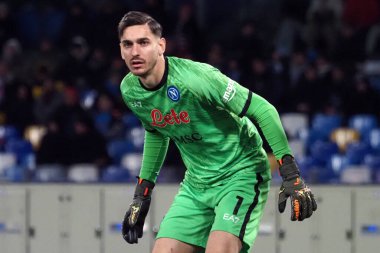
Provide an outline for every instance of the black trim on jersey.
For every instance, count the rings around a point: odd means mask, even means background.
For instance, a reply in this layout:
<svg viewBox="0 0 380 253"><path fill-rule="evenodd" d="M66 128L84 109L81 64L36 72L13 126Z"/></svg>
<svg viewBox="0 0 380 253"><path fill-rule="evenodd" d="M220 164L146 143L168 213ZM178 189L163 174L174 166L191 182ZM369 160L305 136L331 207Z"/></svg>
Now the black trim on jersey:
<svg viewBox="0 0 380 253"><path fill-rule="evenodd" d="M254 186L255 196L252 203L249 207L249 208L246 214L243 222L242 227L239 234L239 238L242 242L244 237L247 224L249 222L251 214L255 207L257 206L259 198L260 192L259 186L263 181L263 179L260 173L256 173L257 180L258 180L256 184Z"/></svg>
<svg viewBox="0 0 380 253"><path fill-rule="evenodd" d="M145 128L146 131L152 133L154 133L158 131L155 129L147 129Z"/></svg>
<svg viewBox="0 0 380 253"><path fill-rule="evenodd" d="M248 96L248 97L244 106L241 113L237 116L241 117L244 117L251 103L252 96L252 92L250 90Z"/></svg>
<svg viewBox="0 0 380 253"><path fill-rule="evenodd" d="M159 89L166 83L168 75L168 60L165 56L165 67L164 74L159 84L156 86L152 88L148 88L144 86L140 79L138 78L140 84L142 88L148 91L155 91Z"/></svg>

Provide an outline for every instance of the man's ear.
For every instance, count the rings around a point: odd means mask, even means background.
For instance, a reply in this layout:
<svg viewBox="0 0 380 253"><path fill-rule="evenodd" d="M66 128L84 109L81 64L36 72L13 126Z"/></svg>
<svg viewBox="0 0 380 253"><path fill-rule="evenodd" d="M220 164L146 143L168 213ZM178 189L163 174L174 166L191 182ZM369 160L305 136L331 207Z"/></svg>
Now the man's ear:
<svg viewBox="0 0 380 253"><path fill-rule="evenodd" d="M165 38L160 38L159 41L159 48L160 46L159 54L160 56L164 54L166 47L166 42Z"/></svg>

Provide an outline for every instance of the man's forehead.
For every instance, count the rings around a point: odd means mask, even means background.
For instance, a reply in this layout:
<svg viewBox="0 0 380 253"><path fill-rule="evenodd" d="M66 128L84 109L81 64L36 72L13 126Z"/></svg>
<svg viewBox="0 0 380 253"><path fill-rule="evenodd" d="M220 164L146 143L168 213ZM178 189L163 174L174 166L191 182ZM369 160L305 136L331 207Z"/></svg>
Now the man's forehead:
<svg viewBox="0 0 380 253"><path fill-rule="evenodd" d="M136 25L130 26L124 29L123 33L121 37L121 41L126 40L137 40L143 38L153 38L154 36L149 27L147 24L143 24L145 25Z"/></svg>

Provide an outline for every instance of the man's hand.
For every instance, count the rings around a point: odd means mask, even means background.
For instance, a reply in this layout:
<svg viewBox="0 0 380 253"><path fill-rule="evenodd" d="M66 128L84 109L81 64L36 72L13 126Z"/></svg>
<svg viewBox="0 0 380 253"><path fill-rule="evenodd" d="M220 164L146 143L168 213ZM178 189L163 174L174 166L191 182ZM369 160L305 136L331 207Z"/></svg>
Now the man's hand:
<svg viewBox="0 0 380 253"><path fill-rule="evenodd" d="M145 219L147 214L149 210L151 199L151 194L155 184L147 180L139 179L135 191L133 200L131 204L124 217L122 228L122 233L123 237L128 243L132 244L138 242L138 238L141 238L143 234L143 228Z"/></svg>
<svg viewBox="0 0 380 253"><path fill-rule="evenodd" d="M291 205L291 221L297 221L295 220L301 221L311 216L313 212L317 210L317 205L314 196L311 191L306 185L303 180L300 176L300 173L296 163L295 162L293 157L289 155L285 155L280 162L280 173L283 179L283 182L280 188L278 204L279 209L280 213L284 212L286 205L287 198L290 197Z"/></svg>

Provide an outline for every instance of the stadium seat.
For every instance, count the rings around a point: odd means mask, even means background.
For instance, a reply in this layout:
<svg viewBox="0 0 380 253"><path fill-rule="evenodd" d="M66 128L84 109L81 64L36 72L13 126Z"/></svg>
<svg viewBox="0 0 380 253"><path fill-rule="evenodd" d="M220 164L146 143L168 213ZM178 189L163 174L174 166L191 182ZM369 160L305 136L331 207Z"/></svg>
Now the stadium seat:
<svg viewBox="0 0 380 253"><path fill-rule="evenodd" d="M299 159L305 156L306 152L305 147L305 143L303 141L299 140L289 140L289 145L293 152L293 154L296 159Z"/></svg>
<svg viewBox="0 0 380 253"><path fill-rule="evenodd" d="M362 164L366 155L371 153L371 150L368 144L364 142L356 142L358 143L353 143L347 146L346 154L347 160L349 165L357 165Z"/></svg>
<svg viewBox="0 0 380 253"><path fill-rule="evenodd" d="M112 115L109 113L104 112L102 113L96 114L94 117L94 123L97 130L104 135L106 135L109 130L109 127L112 120Z"/></svg>
<svg viewBox="0 0 380 253"><path fill-rule="evenodd" d="M141 123L139 119L132 113L125 113L127 114L123 115L122 120L124 124L127 128L131 128L141 126Z"/></svg>
<svg viewBox="0 0 380 253"><path fill-rule="evenodd" d="M5 151L7 152L16 154L16 156L21 156L26 154L33 153L33 149L31 143L28 141L21 139L12 139L8 141L7 142L5 146Z"/></svg>
<svg viewBox="0 0 380 253"><path fill-rule="evenodd" d="M134 148L134 150L138 152L142 152L143 150L144 141L145 135L145 130L143 127L139 126L140 127L135 127L131 128L126 131L126 138L133 144Z"/></svg>
<svg viewBox="0 0 380 253"><path fill-rule="evenodd" d="M372 129L369 135L369 144L373 152L380 154L380 128L374 128L376 129Z"/></svg>
<svg viewBox="0 0 380 253"><path fill-rule="evenodd" d="M292 139L297 138L298 135L300 130L303 129L308 128L308 117L306 114L300 113L284 113L279 117L281 117L281 121L284 128L287 134L289 139Z"/></svg>
<svg viewBox="0 0 380 253"><path fill-rule="evenodd" d="M364 165L366 165L371 169L372 173L372 179L373 183L380 183L380 154L369 154L365 156L364 161Z"/></svg>
<svg viewBox="0 0 380 253"><path fill-rule="evenodd" d="M132 178L128 170L124 168L116 166L110 166L105 169L104 169L102 173L101 180L103 182L111 183L124 182L131 182Z"/></svg>
<svg viewBox="0 0 380 253"><path fill-rule="evenodd" d="M13 168L17 163L17 159L15 155L11 153L0 153L0 181L3 180L7 180L6 177L6 170L10 168Z"/></svg>
<svg viewBox="0 0 380 253"><path fill-rule="evenodd" d="M333 131L330 136L330 140L334 143L336 143L339 148L340 152L344 153L346 150L348 145L355 142L358 142L360 138L360 135L358 131L354 129L350 128L341 127L334 130Z"/></svg>
<svg viewBox="0 0 380 253"><path fill-rule="evenodd" d="M364 165L349 165L344 169L340 175L340 181L341 183L352 184L366 184L371 183L372 179L371 178L371 170L368 166Z"/></svg>
<svg viewBox="0 0 380 253"><path fill-rule="evenodd" d="M22 139L9 139L5 145L5 152L15 154L17 160L17 164L21 165L28 164L29 164L29 159L34 153L32 145L30 142Z"/></svg>
<svg viewBox="0 0 380 253"><path fill-rule="evenodd" d="M376 116L368 114L356 114L358 115L354 115L349 118L349 127L352 128L356 129L361 135L361 140L363 141L367 141L368 143L369 137L369 133L378 126L378 122Z"/></svg>
<svg viewBox="0 0 380 253"><path fill-rule="evenodd" d="M327 167L333 171L336 175L340 175L340 174L348 165L348 161L346 156L341 154L333 154L328 162Z"/></svg>
<svg viewBox="0 0 380 253"><path fill-rule="evenodd" d="M115 164L119 165L122 157L126 154L134 151L134 146L132 142L128 140L113 140L109 142L108 141L107 148L108 154L112 160L114 164Z"/></svg>
<svg viewBox="0 0 380 253"><path fill-rule="evenodd" d="M26 168L16 165L12 166L11 166L4 170L4 179L9 182L24 182L27 178Z"/></svg>
<svg viewBox="0 0 380 253"><path fill-rule="evenodd" d="M140 153L128 153L123 156L121 162L121 166L129 171L130 175L133 177L138 176L141 167L142 159L142 154Z"/></svg>
<svg viewBox="0 0 380 253"><path fill-rule="evenodd" d="M320 166L326 166L329 160L331 159L332 155L337 154L339 151L338 147L335 143L322 141L316 141L310 148L310 152L311 156L315 159L315 163Z"/></svg>
<svg viewBox="0 0 380 253"><path fill-rule="evenodd" d="M323 137L327 137L327 139L328 139L332 131L337 128L341 127L342 123L342 117L339 115L332 115L322 114L320 113L313 116L311 127L311 131L315 131L320 133Z"/></svg>
<svg viewBox="0 0 380 253"><path fill-rule="evenodd" d="M67 179L66 170L64 166L56 164L48 164L44 165L38 165L34 173L33 180L39 182L65 182Z"/></svg>
<svg viewBox="0 0 380 253"><path fill-rule="evenodd" d="M364 164L375 170L380 170L380 155L377 155L369 154L365 156L364 160Z"/></svg>
<svg viewBox="0 0 380 253"><path fill-rule="evenodd" d="M301 175L307 182L312 183L327 183L336 182L338 177L337 176L331 169L325 166L321 166L319 161L316 161L316 159L310 156L307 156L298 160L297 161L298 165L300 169Z"/></svg>
<svg viewBox="0 0 380 253"><path fill-rule="evenodd" d="M17 163L17 159L15 155L16 154L10 153L0 153L0 178L2 177L1 175L3 175L5 170L8 168L15 166Z"/></svg>
<svg viewBox="0 0 380 253"><path fill-rule="evenodd" d="M91 164L73 164L75 165L71 165L68 169L68 175L67 177L69 181L74 182L82 183L85 182L97 182L98 180L98 170L96 166Z"/></svg>
<svg viewBox="0 0 380 253"><path fill-rule="evenodd" d="M0 128L0 139L6 139L4 140L15 139L19 139L21 137L20 133L17 129L17 128L11 125L1 125Z"/></svg>

